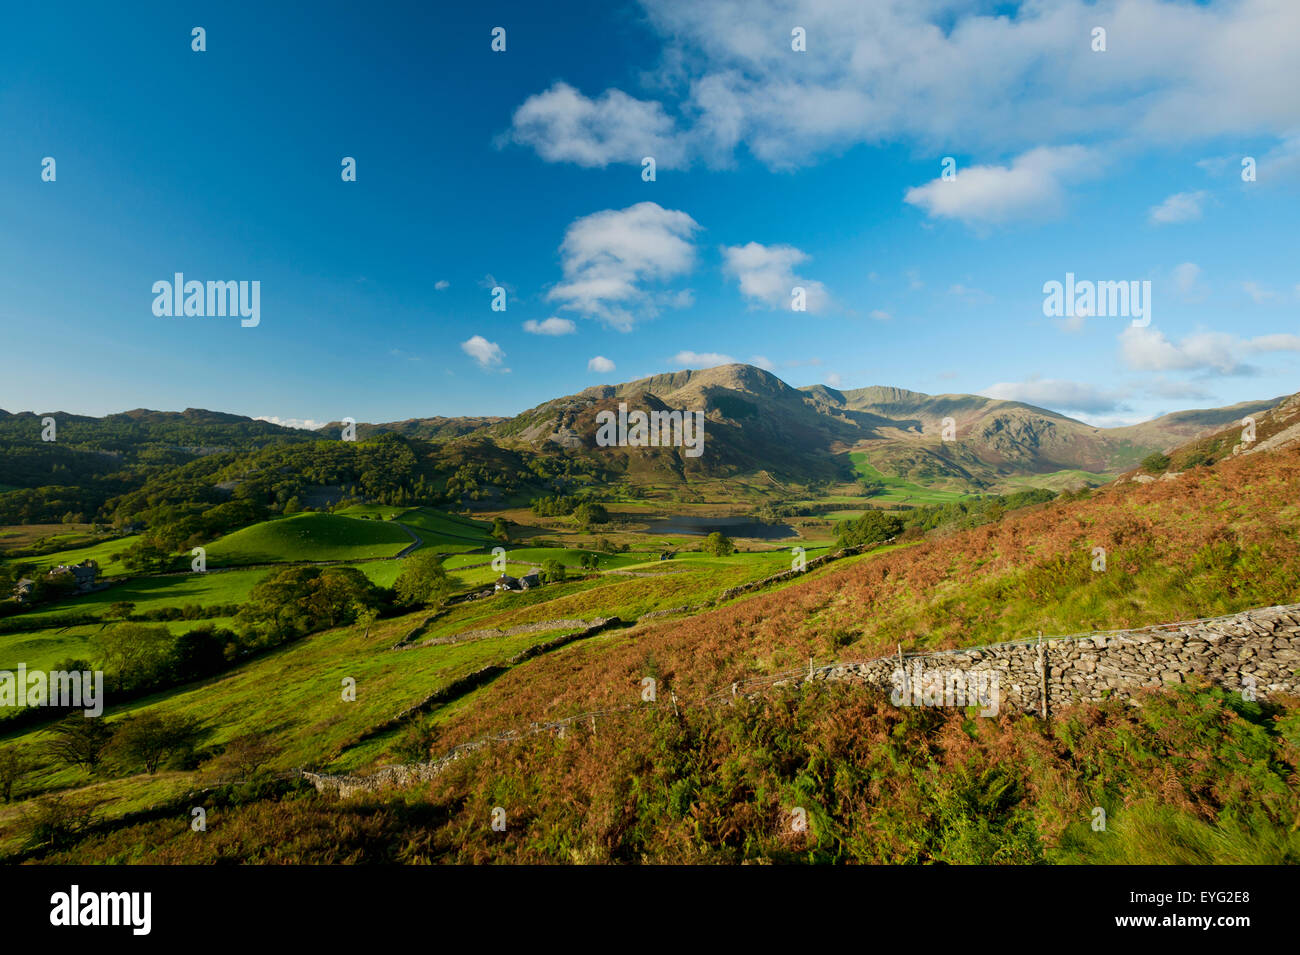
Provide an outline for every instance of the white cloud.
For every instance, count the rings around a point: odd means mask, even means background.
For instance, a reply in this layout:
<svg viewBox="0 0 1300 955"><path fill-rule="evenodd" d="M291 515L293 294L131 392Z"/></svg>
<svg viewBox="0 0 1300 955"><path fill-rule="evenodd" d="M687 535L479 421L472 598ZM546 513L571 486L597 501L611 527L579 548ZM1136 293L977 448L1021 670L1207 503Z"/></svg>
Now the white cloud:
<svg viewBox="0 0 1300 955"><path fill-rule="evenodd" d="M1300 178L1300 133L1294 133L1268 152L1258 160L1256 173L1258 182L1262 185L1275 185L1281 183L1293 183Z"/></svg>
<svg viewBox="0 0 1300 955"><path fill-rule="evenodd" d="M825 376L825 384L836 389L840 388L842 384L842 376L838 373L830 373Z"/></svg>
<svg viewBox="0 0 1300 955"><path fill-rule="evenodd" d="M1257 337L1245 341L1241 344L1244 350L1254 353L1266 353L1282 351L1300 351L1300 336L1284 333L1277 333Z"/></svg>
<svg viewBox="0 0 1300 955"><path fill-rule="evenodd" d="M1256 370L1243 362L1242 354L1265 354L1283 351L1300 351L1300 336L1289 334L1272 334L1245 340L1227 333L1207 331L1194 333L1177 342L1171 342L1161 331L1148 327L1128 326L1120 335L1121 355L1127 365L1135 370L1216 372L1222 374L1253 374Z"/></svg>
<svg viewBox="0 0 1300 955"><path fill-rule="evenodd" d="M505 353L498 344L490 342L480 335L475 335L461 344L461 349L472 358L485 370L492 370L503 364ZM500 369L507 373L510 369Z"/></svg>
<svg viewBox="0 0 1300 955"><path fill-rule="evenodd" d="M1059 379L1048 379L1035 377L1023 382L1002 382L990 386L978 393L987 397L1002 400L1015 401L1060 410L1095 413L1120 411L1122 399L1127 396L1124 391L1103 389L1088 384Z"/></svg>
<svg viewBox="0 0 1300 955"><path fill-rule="evenodd" d="M1184 400L1213 400L1213 394L1197 382L1190 381L1180 381L1168 379L1162 375L1143 385L1145 391L1150 395L1162 398Z"/></svg>
<svg viewBox="0 0 1300 955"><path fill-rule="evenodd" d="M723 247L723 273L738 280L740 293L747 299L774 309L790 310L793 302L792 291L796 286L805 289L805 304L808 312L819 312L829 304L829 295L821 282L800 277L794 272L794 267L808 260L808 254L790 245L765 246L752 241L743 246Z"/></svg>
<svg viewBox="0 0 1300 955"><path fill-rule="evenodd" d="M761 355L750 356L749 364L767 371L774 371L776 367L775 363L766 357Z"/></svg>
<svg viewBox="0 0 1300 955"><path fill-rule="evenodd" d="M1277 294L1253 281L1247 281L1242 283L1242 288L1252 300L1256 304L1266 304L1277 299Z"/></svg>
<svg viewBox="0 0 1300 955"><path fill-rule="evenodd" d="M638 99L613 88L593 100L564 82L557 82L550 89L527 98L514 114L510 131L504 139L533 148L543 159L553 162L571 162L584 167L604 167L612 163L640 164L644 156L654 157L657 167L673 168L682 166L686 160L685 145L662 104Z"/></svg>
<svg viewBox="0 0 1300 955"><path fill-rule="evenodd" d="M1158 205L1150 208L1148 216L1150 222L1154 224L1176 224L1199 220L1202 215L1202 204L1208 194L1203 191L1177 193L1169 196Z"/></svg>
<svg viewBox="0 0 1300 955"><path fill-rule="evenodd" d="M600 373L608 373L615 370L615 363L611 360L602 356L595 356L588 361L587 366L588 370Z"/></svg>
<svg viewBox="0 0 1300 955"><path fill-rule="evenodd" d="M678 307L693 300L680 291L657 294L641 287L645 284L667 281L687 273L694 267L695 251L691 238L700 226L687 213L665 209L653 202L642 202L621 210L605 210L577 219L568 227L560 250L564 279L548 292L547 299L560 302L562 307L628 332L640 318L651 317L662 307Z"/></svg>
<svg viewBox="0 0 1300 955"><path fill-rule="evenodd" d="M646 22L662 40L657 66L646 78L663 102L642 100L611 89L591 99L560 83L528 99L515 115L509 135L549 160L584 163L631 162L656 149L722 166L742 148L773 168L801 166L861 143L907 141L932 151L957 142L970 151L1014 150L1102 135L1121 141L1192 142L1228 135L1285 134L1300 128L1300 100L1281 78L1293 74L1300 7L1290 0L1239 0L1193 3L1176 0L1060 0L999 4L962 0L868 3L857 0L756 0L703 4L695 0L642 0ZM1090 50L1090 30L1100 23L1109 29L1110 46L1103 55ZM807 29L808 53L791 53L789 25Z"/></svg>
<svg viewBox="0 0 1300 955"><path fill-rule="evenodd" d="M317 430L329 422L318 421L314 419L285 418L273 416L255 416L254 420L263 421L284 427L307 430Z"/></svg>
<svg viewBox="0 0 1300 955"><path fill-rule="evenodd" d="M561 336L574 333L576 329L575 323L570 320L552 316L540 322L531 319L524 322L522 327L527 333L548 336Z"/></svg>
<svg viewBox="0 0 1300 955"><path fill-rule="evenodd" d="M870 318L880 321L887 321L891 320L893 316L887 311L879 309L873 309L869 314Z"/></svg>
<svg viewBox="0 0 1300 955"><path fill-rule="evenodd" d="M449 281L445 280L438 280L434 285L435 290L441 291L447 289L450 285Z"/></svg>
<svg viewBox="0 0 1300 955"><path fill-rule="evenodd" d="M1093 151L1078 145L1058 147L1040 147L1018 156L1009 166L979 165L959 169L955 179L945 181L939 178L907 190L903 201L924 209L931 218L952 218L974 227L986 227L1016 220L1049 218L1060 213L1065 205L1064 179L1080 179L1092 173L1099 160Z"/></svg>
<svg viewBox="0 0 1300 955"><path fill-rule="evenodd" d="M720 353L697 353L693 351L684 350L679 352L669 360L671 364L685 368L701 369L736 363L736 361L732 356Z"/></svg>
<svg viewBox="0 0 1300 955"><path fill-rule="evenodd" d="M1082 332L1086 324L1086 320L1084 315L1076 313L1075 315L1065 317L1058 319L1054 319L1054 323L1063 331L1068 333L1075 334Z"/></svg>

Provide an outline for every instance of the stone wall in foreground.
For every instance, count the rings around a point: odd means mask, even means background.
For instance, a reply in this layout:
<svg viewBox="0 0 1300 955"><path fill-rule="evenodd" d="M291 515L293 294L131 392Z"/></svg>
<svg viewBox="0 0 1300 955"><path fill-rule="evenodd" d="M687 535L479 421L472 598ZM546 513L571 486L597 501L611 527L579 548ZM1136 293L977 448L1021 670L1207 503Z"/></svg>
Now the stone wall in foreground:
<svg viewBox="0 0 1300 955"><path fill-rule="evenodd" d="M1127 697L1142 688L1183 683L1194 673L1219 686L1263 699L1274 693L1300 693L1300 604L1252 610L1220 618L1118 632L991 645L831 666L813 671L810 678L861 682L909 694L918 702L930 693L987 688L996 680L1000 707L1042 714L1044 678L1048 711L1077 703L1099 701L1109 696Z"/></svg>
<svg viewBox="0 0 1300 955"><path fill-rule="evenodd" d="M904 705L969 705L999 712L1021 711L1044 715L1044 686L1048 713L1076 703L1131 698L1142 689L1182 683L1194 674L1224 688L1264 701L1272 694L1300 694L1300 604L1252 610L1219 618L1115 632L1050 638L815 667L806 672L766 684L776 686L823 680L857 682L908 696ZM465 745L439 761L385 767L372 774L362 776L303 773L303 777L320 791L345 796L428 782L451 761L491 741L486 739ZM514 732L497 738L518 738Z"/></svg>

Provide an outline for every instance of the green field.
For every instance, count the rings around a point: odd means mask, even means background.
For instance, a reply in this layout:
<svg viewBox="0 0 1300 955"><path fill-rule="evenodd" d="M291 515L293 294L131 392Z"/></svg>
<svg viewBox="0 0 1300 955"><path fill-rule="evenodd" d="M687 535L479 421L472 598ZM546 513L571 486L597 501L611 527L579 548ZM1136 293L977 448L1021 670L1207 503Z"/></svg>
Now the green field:
<svg viewBox="0 0 1300 955"><path fill-rule="evenodd" d="M935 504L945 504L976 496L969 493L941 490L926 487L895 476L887 476L872 466L864 452L850 452L850 458L856 471L862 478L883 483L884 490L869 499L874 504L907 504L915 506Z"/></svg>
<svg viewBox="0 0 1300 955"><path fill-rule="evenodd" d="M126 551L141 538L137 535L117 539L90 546L57 552L38 557L20 559L20 563L29 563L41 569L47 569L64 564L76 564L88 559L93 559L99 564L101 576L116 576L128 574L128 569L119 561L114 561L112 555Z"/></svg>
<svg viewBox="0 0 1300 955"><path fill-rule="evenodd" d="M106 613L110 604L124 600L135 604L132 613L137 614L172 607L243 604L254 586L274 571L268 568L136 578L90 594L74 597L23 615L24 628L20 633L0 634L0 669L13 669L20 662L31 668L47 668L64 659L92 655L90 638L111 622ZM378 586L390 587L401 569L399 560L359 564L357 568ZM146 622L150 626L163 626L176 635L203 626L230 627L234 622L232 617ZM80 613L98 614L101 622L68 627L57 626L57 618Z"/></svg>
<svg viewBox="0 0 1300 955"><path fill-rule="evenodd" d="M402 528L388 522L363 520L323 513L304 513L252 525L214 541L207 549L208 565L215 567L249 564L306 561L354 560L394 556L415 542Z"/></svg>
<svg viewBox="0 0 1300 955"><path fill-rule="evenodd" d="M498 542L490 537L491 523L463 517L424 507L403 511L396 517L397 521L413 529L424 541L423 546L443 552L455 553L478 548L495 546Z"/></svg>

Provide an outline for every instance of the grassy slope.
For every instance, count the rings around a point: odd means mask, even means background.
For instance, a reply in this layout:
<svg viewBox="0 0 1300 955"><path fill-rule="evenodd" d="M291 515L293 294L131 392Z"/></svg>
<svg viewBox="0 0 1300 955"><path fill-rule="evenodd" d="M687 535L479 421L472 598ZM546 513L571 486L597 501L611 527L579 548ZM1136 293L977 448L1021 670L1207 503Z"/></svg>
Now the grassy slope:
<svg viewBox="0 0 1300 955"><path fill-rule="evenodd" d="M896 476L887 476L869 463L867 455L863 452L850 452L850 458L856 472L863 478L881 482L884 486L884 490L870 499L873 504L908 504L914 506L949 503L974 496L966 493L929 488Z"/></svg>
<svg viewBox="0 0 1300 955"><path fill-rule="evenodd" d="M1300 601L1300 451L1240 459L1188 473L1176 481L1114 487L1078 502L1058 502L1013 513L1001 523L926 541L896 553L834 565L808 581L692 617L642 628L634 640L586 642L571 649L566 658L544 657L497 680L472 711L438 729L432 748L445 748L496 727L528 721L533 713L563 709L571 713L618 704L651 668L673 682L680 696L700 696L741 677L799 666L811 656L820 660L868 658L894 652L900 642L908 650L975 644L1027 636L1139 625L1218 614L1270 604ZM1090 570L1093 546L1108 548L1108 572Z"/></svg>
<svg viewBox="0 0 1300 955"><path fill-rule="evenodd" d="M394 556L413 542L411 537L399 527L387 522L363 520L322 513L303 513L261 523L236 531L213 542L207 549L209 564L213 567L291 561L351 560Z"/></svg>
<svg viewBox="0 0 1300 955"><path fill-rule="evenodd" d="M1120 705L1079 709L1046 727L1019 716L970 722L960 713L898 710L867 693L828 688L723 707L689 709L676 721L662 707L608 720L601 731L487 748L457 763L426 790L383 798L382 816L316 800L261 803L232 814L224 834L198 846L168 822L97 840L91 858L131 855L169 862L217 852L235 858L325 859L339 848L322 836L338 824L355 824L371 849L407 859L736 861L743 858L891 861L1300 861L1300 841L1290 827L1300 810L1295 787L1300 718L1195 689L1155 697L1138 713ZM641 677L652 674L686 701L745 676L797 667L809 658L861 658L907 648L964 645L1027 635L1137 625L1300 600L1300 452L1240 458L1163 483L1113 487L1082 500L1035 507L991 525L820 568L794 584L690 617L604 634L529 661L423 721L429 752L536 719L637 701ZM625 617L677 605L789 560L780 553L663 577L573 582L457 609L429 634L615 611ZM309 737L339 738L321 694L343 673L426 650L378 656L343 630L282 651L304 653L311 690L293 689L295 727L285 730L290 752L307 752ZM782 822L792 805L807 807L814 836L795 841ZM485 822L492 805L507 805L514 821L509 838L491 838ZM193 705L248 719L234 698L195 695ZM276 693L284 669L253 666L262 692ZM1105 806L1114 838L1091 835L1090 811ZM1090 571L1093 546L1107 547L1108 571ZM380 755L380 742L348 754L357 763ZM241 691L244 709L258 705ZM318 722L297 719L298 707Z"/></svg>

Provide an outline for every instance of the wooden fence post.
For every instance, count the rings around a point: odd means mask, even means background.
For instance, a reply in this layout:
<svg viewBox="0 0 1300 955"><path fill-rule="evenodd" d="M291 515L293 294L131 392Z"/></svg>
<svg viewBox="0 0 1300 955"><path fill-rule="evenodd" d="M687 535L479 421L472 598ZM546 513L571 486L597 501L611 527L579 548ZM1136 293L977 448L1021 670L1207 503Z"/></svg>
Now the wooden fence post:
<svg viewBox="0 0 1300 955"><path fill-rule="evenodd" d="M1048 692L1048 683L1046 653L1041 631L1038 636L1038 665L1040 673L1040 703L1041 715L1044 720L1049 719Z"/></svg>

